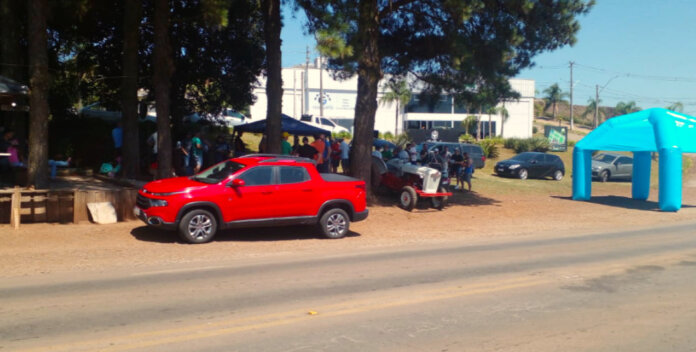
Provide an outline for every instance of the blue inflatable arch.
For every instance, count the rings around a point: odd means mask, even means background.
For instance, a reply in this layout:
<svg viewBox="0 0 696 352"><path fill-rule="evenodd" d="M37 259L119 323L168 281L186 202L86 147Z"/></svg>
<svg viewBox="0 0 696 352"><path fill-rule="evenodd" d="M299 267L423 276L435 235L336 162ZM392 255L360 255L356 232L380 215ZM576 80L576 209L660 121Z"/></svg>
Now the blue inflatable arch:
<svg viewBox="0 0 696 352"><path fill-rule="evenodd" d="M682 204L682 153L696 153L696 118L661 108L654 108L609 119L577 143L573 153L573 200L589 200L591 196L591 162L592 152L598 150L633 152L633 165L632 198L643 200L648 199L650 188L651 160L651 152L659 152L659 206L662 211L678 211Z"/></svg>

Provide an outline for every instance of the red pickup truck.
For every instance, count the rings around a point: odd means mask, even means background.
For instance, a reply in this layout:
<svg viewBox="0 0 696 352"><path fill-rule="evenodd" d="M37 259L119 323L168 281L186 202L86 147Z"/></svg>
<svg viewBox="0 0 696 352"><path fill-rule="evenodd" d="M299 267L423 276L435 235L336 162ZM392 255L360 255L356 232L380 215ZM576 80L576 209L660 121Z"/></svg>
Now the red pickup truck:
<svg viewBox="0 0 696 352"><path fill-rule="evenodd" d="M329 238L341 238L348 233L350 222L363 220L368 216L364 181L337 174L319 174L313 161L309 159L288 156L251 154L247 156L223 161L191 177L180 177L160 180L148 183L139 191L134 209L135 215L149 225L164 228L177 229L181 238L190 243L203 243L211 241L219 229L250 227L318 224L324 235Z"/></svg>

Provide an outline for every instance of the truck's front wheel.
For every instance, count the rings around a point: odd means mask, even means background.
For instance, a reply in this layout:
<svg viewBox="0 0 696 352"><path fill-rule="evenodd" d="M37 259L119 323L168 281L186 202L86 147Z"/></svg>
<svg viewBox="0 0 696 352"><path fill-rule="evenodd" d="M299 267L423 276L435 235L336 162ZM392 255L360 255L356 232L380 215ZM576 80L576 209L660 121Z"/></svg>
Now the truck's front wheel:
<svg viewBox="0 0 696 352"><path fill-rule="evenodd" d="M321 218L319 224L323 233L327 238L334 239L342 238L348 233L349 229L350 219L347 213L343 209L337 208L333 208L324 213Z"/></svg>
<svg viewBox="0 0 696 352"><path fill-rule="evenodd" d="M179 224L179 236L185 241L192 244L205 243L211 241L217 230L217 220L210 212L202 209L195 209L186 213Z"/></svg>

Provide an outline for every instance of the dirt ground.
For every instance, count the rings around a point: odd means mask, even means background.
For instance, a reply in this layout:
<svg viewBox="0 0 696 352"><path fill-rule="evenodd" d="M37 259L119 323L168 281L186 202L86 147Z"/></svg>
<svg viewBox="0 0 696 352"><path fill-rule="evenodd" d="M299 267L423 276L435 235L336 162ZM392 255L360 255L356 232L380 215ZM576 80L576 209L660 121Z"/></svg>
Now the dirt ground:
<svg viewBox="0 0 696 352"><path fill-rule="evenodd" d="M516 192L504 189L498 191L487 189L477 192L457 192L452 198L447 208L441 211L427 208L425 201L411 213L396 207L396 197L381 197L381 204L370 207L370 215L366 221L352 224L350 236L340 240L321 239L313 227L295 227L222 231L211 244L191 245L181 243L175 233L145 227L143 223L136 221L107 225L85 224L70 225L52 224L25 224L15 231L7 225L0 225L0 277L14 277L47 273L96 272L120 268L149 267L166 267L171 264L183 265L187 263L212 264L230 260L292 254L300 257L331 253L342 253L372 250L393 246L426 244L471 238L472 242L493 237L526 237L552 232L562 236L572 233L608 232L660 224L693 221L696 217L696 183L691 176L684 184L682 209L674 214L659 211L657 201L657 189L652 189L648 202L630 200L630 183L619 182L593 186L593 199L589 203L570 200L571 190L541 195L530 192Z"/></svg>

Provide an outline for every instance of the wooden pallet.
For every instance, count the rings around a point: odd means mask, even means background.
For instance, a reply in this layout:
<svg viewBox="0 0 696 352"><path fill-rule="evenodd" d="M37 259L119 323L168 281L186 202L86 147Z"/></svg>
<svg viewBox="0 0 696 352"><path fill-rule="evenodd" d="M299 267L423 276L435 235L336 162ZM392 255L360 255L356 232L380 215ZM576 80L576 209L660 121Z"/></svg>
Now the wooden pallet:
<svg viewBox="0 0 696 352"><path fill-rule="evenodd" d="M0 191L0 223L8 223L16 228L21 223L38 223L42 222L65 223L77 223L89 221L90 217L87 208L87 203L98 202L110 202L116 210L118 221L135 220L132 210L137 196L137 190L128 188L112 190L27 190L16 188L14 190Z"/></svg>

